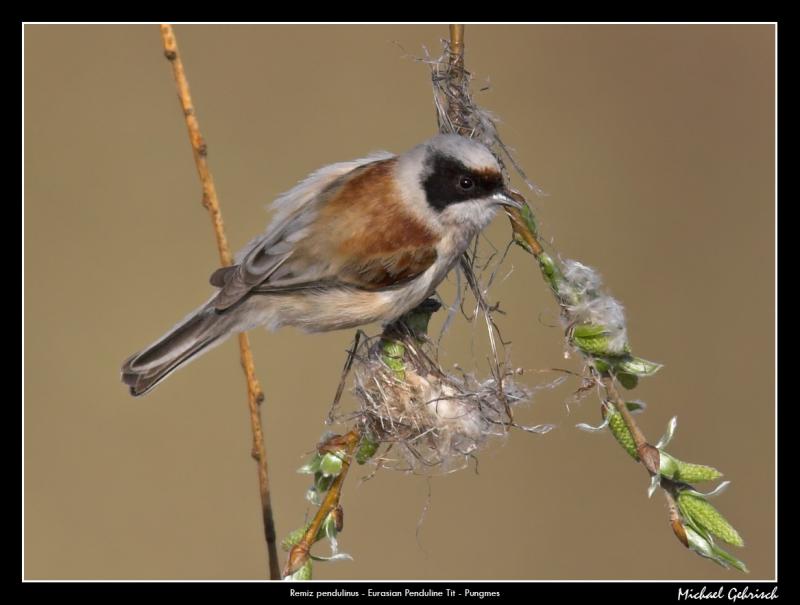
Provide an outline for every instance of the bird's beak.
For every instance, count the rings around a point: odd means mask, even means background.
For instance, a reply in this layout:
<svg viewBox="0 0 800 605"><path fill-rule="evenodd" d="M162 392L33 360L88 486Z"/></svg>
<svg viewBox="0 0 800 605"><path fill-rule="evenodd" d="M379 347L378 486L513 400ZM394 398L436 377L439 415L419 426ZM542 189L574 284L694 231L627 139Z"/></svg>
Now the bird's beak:
<svg viewBox="0 0 800 605"><path fill-rule="evenodd" d="M495 203L504 206L509 206L520 210L523 206L523 202L516 199L507 190L503 190L494 194L489 198Z"/></svg>

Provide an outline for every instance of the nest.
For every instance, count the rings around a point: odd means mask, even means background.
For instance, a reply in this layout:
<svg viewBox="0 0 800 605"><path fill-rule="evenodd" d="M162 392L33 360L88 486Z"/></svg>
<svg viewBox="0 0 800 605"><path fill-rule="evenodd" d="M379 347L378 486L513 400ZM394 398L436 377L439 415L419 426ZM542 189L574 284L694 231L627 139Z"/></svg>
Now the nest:
<svg viewBox="0 0 800 605"><path fill-rule="evenodd" d="M520 427L531 432L546 433L552 426L521 427L513 422L512 408L530 400L531 392L513 379L515 373L509 372L498 381L494 377L482 381L467 372L446 373L425 350L428 346L407 333L391 339L393 350L403 351L401 359L387 357L387 342L384 336L363 341L356 352L353 368L355 379L355 395L360 407L358 414L372 439L388 446L380 458L381 467L426 474L451 472L463 468L491 438L504 436L511 427Z"/></svg>

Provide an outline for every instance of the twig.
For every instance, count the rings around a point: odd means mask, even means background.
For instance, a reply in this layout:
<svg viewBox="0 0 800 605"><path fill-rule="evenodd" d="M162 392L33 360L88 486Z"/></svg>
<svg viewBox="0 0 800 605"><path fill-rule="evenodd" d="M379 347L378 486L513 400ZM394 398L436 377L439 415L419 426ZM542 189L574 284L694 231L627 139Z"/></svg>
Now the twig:
<svg viewBox="0 0 800 605"><path fill-rule="evenodd" d="M663 490L667 503L670 524L674 533L678 539L685 547L689 548L689 544L685 529L681 519L677 503L672 493L672 491L663 485L666 480L662 479L662 487L666 488Z"/></svg>
<svg viewBox="0 0 800 605"><path fill-rule="evenodd" d="M225 266L231 265L233 260L224 231L224 226L214 183L207 161L207 146L201 134L191 98L187 79L178 49L172 25L161 25L161 32L165 55L171 64L178 91L179 98L188 130L196 166L203 190L202 202L211 217L221 264ZM241 333L239 337L241 364L247 380L248 401L253 438L251 454L258 464L258 472L263 524L268 556L270 579L279 580L280 576L275 531L268 478L268 467L260 414L260 405L265 399L255 372L254 363L247 334Z"/></svg>
<svg viewBox="0 0 800 605"><path fill-rule="evenodd" d="M320 446L320 450L330 451L334 452L342 449L344 453L341 472L336 476L323 501L300 541L293 546L289 554L284 572L284 577L291 575L301 568L309 558L311 547L315 542L320 529L328 515L335 511L339 505L342 487L351 463L352 456L361 439L361 434L359 428L354 428L343 436L336 436Z"/></svg>

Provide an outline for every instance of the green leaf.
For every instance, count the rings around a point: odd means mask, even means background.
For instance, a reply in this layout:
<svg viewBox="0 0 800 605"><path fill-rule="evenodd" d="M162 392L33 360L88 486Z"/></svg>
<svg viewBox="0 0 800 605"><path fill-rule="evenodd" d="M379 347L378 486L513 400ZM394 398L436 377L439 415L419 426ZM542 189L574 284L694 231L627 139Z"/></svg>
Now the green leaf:
<svg viewBox="0 0 800 605"><path fill-rule="evenodd" d="M615 364L617 372L643 377L650 376L656 373L663 365L637 357L630 356L623 358Z"/></svg>
<svg viewBox="0 0 800 605"><path fill-rule="evenodd" d="M327 492L333 482L335 477L332 475L326 475L320 472L315 475L315 479L314 488L317 492L322 493Z"/></svg>
<svg viewBox="0 0 800 605"><path fill-rule="evenodd" d="M674 436L677 426L677 417L672 417L668 423L667 429L655 446L657 449L661 449L665 447L670 443Z"/></svg>
<svg viewBox="0 0 800 605"><path fill-rule="evenodd" d="M317 451L308 462L307 462L297 470L297 473L304 474L314 474L320 470L320 466L322 459L322 457Z"/></svg>
<svg viewBox="0 0 800 605"><path fill-rule="evenodd" d="M638 384L638 376L632 374L624 373L617 373L615 376L621 386L628 390L634 389Z"/></svg>
<svg viewBox="0 0 800 605"><path fill-rule="evenodd" d="M335 539L337 535L336 523L335 514L332 512L327 515L320 528L317 539L327 538L331 538Z"/></svg>
<svg viewBox="0 0 800 605"><path fill-rule="evenodd" d="M627 409L631 412L635 414L643 412L646 408L646 403L639 401L626 401L625 404Z"/></svg>
<svg viewBox="0 0 800 605"><path fill-rule="evenodd" d="M749 571L744 563L714 544L713 540L699 532L690 526L684 525L684 529L689 544L689 548L704 557L709 558L725 568L732 567L744 573L749 573Z"/></svg>

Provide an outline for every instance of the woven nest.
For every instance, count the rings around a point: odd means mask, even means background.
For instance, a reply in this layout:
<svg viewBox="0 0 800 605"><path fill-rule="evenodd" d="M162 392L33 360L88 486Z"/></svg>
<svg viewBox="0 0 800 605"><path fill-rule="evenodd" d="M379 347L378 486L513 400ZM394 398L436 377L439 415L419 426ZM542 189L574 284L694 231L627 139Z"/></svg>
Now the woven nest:
<svg viewBox="0 0 800 605"><path fill-rule="evenodd" d="M402 360L387 358L386 343L382 337L371 338L361 343L356 352L353 368L355 379L355 395L360 407L359 414L367 432L375 440L388 446L378 460L382 467L428 474L454 471L464 467L492 437L502 437L513 425L512 408L530 400L530 391L513 380L515 373L510 372L499 380L492 378L481 381L470 373L445 373L425 350L429 346L408 335L399 336L392 342L401 344ZM544 433L553 428L547 424L534 427L519 427L532 432Z"/></svg>

